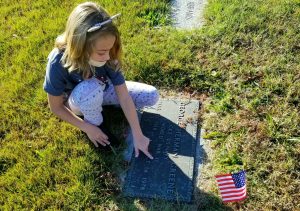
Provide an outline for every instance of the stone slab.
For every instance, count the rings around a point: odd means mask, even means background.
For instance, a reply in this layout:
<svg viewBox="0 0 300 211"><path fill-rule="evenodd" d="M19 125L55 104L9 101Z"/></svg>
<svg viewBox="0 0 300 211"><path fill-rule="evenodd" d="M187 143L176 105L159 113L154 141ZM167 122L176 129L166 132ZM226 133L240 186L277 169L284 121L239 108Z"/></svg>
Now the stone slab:
<svg viewBox="0 0 300 211"><path fill-rule="evenodd" d="M204 24L204 20L203 15L204 8L207 2L207 0L172 0L171 2L172 8L171 17L173 18L174 26L177 28L185 29L189 29L198 28Z"/></svg>
<svg viewBox="0 0 300 211"><path fill-rule="evenodd" d="M199 131L197 125L197 116L199 108L199 101L195 101L171 100L161 99L155 106L144 109L141 118L141 126L144 134L151 139L149 150L155 159L149 160L142 152L137 159L133 155L123 188L123 192L125 196L144 198L158 198L172 201L191 202L193 193L194 171L196 151L196 147L198 140Z"/></svg>

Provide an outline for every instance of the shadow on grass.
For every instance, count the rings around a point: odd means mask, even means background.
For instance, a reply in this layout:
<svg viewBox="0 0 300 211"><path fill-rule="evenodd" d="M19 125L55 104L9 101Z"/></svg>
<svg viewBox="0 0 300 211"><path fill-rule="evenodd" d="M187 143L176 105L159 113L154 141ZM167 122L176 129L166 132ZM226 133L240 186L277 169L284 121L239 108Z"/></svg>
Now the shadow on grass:
<svg viewBox="0 0 300 211"><path fill-rule="evenodd" d="M154 211L158 210L163 211L203 211L222 211L226 210L231 211L233 209L225 204L223 204L220 198L208 193L201 191L198 189L195 191L198 196L194 199L192 203L184 203L172 202L159 199L139 199L124 197L120 195L116 197L115 202L120 210L137 210L135 211L141 210Z"/></svg>

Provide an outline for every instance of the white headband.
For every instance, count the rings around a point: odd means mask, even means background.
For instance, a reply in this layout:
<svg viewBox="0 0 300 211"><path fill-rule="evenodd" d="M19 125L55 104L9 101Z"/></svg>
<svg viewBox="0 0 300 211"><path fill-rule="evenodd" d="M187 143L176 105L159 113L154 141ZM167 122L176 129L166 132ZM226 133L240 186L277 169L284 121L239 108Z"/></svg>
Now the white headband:
<svg viewBox="0 0 300 211"><path fill-rule="evenodd" d="M95 31L99 29L104 25L113 22L111 21L121 15L121 13L119 13L111 17L107 20L99 23L97 23L88 29L87 32L91 32Z"/></svg>

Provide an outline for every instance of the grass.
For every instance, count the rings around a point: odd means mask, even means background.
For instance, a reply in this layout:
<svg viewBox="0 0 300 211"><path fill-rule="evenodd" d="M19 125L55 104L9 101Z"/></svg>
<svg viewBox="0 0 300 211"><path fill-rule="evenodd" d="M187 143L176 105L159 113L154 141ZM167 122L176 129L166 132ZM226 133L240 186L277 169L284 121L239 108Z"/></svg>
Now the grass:
<svg viewBox="0 0 300 211"><path fill-rule="evenodd" d="M162 88L204 93L208 96L202 112L203 126L206 130L205 138L212 150L210 171L206 173L211 186L200 190L205 199L197 201L193 205L175 204L156 200L148 202L142 200L122 198L117 173L123 168L121 156L122 147L117 148L118 156L94 149L85 136L74 127L54 117L48 109L46 95L42 89L47 56L57 35L63 32L67 16L79 1L63 1L29 0L15 1L1 0L0 25L2 32L0 36L0 111L0 205L1 209L72 210L187 210L200 209L207 210L238 209L235 205L223 206L218 199L217 186L212 182L214 174L246 169L248 182L248 199L239 206L243 210L296 210L300 208L299 194L300 114L299 104L300 90L300 59L299 30L300 6L298 0L270 0L260 1L232 0L226 1L210 0L205 11L206 24L202 29L191 31L179 31L169 26L170 22L168 1L101 1L102 5L112 14L122 12L122 17L119 22L124 48L124 70L127 79L150 83Z"/></svg>

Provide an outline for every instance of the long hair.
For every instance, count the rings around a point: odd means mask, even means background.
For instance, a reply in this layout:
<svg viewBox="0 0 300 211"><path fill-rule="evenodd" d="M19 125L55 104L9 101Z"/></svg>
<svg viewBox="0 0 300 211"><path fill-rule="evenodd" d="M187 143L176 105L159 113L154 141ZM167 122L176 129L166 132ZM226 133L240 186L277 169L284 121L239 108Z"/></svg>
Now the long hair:
<svg viewBox="0 0 300 211"><path fill-rule="evenodd" d="M91 68L88 62L89 60L89 56L92 52L95 42L99 37L107 35L113 35L116 39L114 44L112 48L109 53L110 55L110 59L108 63L111 67L115 67L116 61L117 59L119 67L121 63L121 41L119 32L116 26L112 22L104 25L102 28L93 32L87 32L87 30L95 24L102 22L109 19L109 15L103 8L92 2L84 2L86 3L79 4L71 13L68 19L66 26L65 32L56 38L55 45L59 50L63 51L62 62L63 66L70 72L75 70L81 72L84 78L87 78L91 72Z"/></svg>

